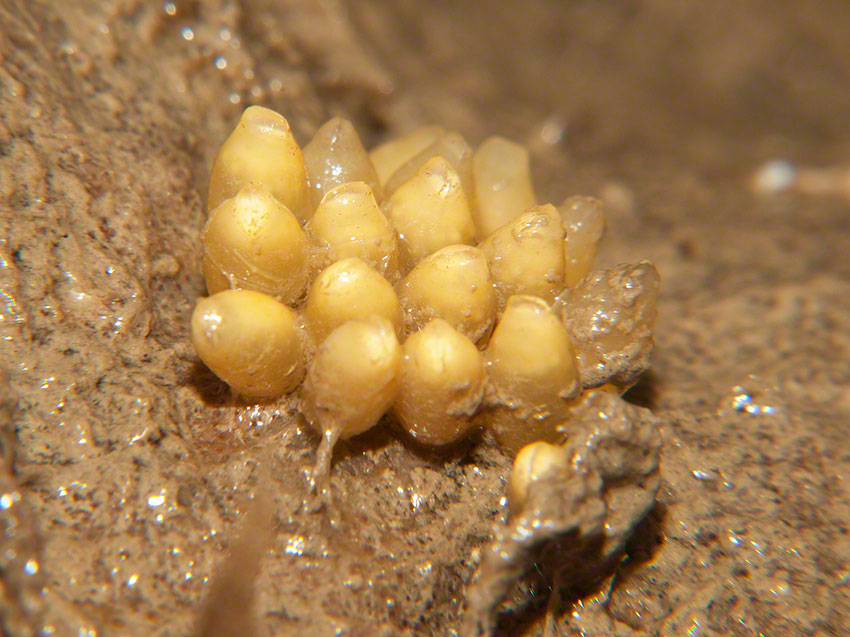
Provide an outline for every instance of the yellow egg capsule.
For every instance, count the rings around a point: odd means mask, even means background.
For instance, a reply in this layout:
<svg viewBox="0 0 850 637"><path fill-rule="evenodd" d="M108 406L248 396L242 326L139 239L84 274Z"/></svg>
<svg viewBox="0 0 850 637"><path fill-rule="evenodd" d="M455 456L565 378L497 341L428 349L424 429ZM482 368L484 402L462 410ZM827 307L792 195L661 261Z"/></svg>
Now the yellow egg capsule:
<svg viewBox="0 0 850 637"><path fill-rule="evenodd" d="M382 200L382 187L375 169L356 131L350 121L336 116L321 127L304 149L304 156L307 167L313 209L319 205L325 195L333 189L349 182L360 181L368 184L377 200Z"/></svg>
<svg viewBox="0 0 850 637"><path fill-rule="evenodd" d="M558 211L553 205L534 206L515 220L497 230L478 246L485 253L491 274L501 298L506 299L513 294L526 294L540 297L549 303L553 302L557 293L563 286L565 260L563 243L565 234Z"/></svg>
<svg viewBox="0 0 850 637"><path fill-rule="evenodd" d="M514 461L509 481L509 500L511 512L514 516L523 510L528 500L529 488L538 481L550 479L566 478L569 473L569 460L566 450L561 446L539 441L524 446L517 455Z"/></svg>
<svg viewBox="0 0 850 637"><path fill-rule="evenodd" d="M448 245L473 243L475 238L471 210L458 174L447 160L439 155L426 162L414 176L402 185L392 194L385 207L388 218L399 234L399 245L404 269L410 269L428 255Z"/></svg>
<svg viewBox="0 0 850 637"><path fill-rule="evenodd" d="M393 288L386 279L360 259L355 257L338 261L321 272L310 287L302 312L307 330L316 345L320 344L333 330L350 320L367 318L372 314L388 319L396 332L400 334L402 325L402 312L398 299Z"/></svg>
<svg viewBox="0 0 850 637"><path fill-rule="evenodd" d="M313 252L314 267L319 270L341 259L359 257L393 283L400 276L399 253L395 231L378 207L370 187L365 182L353 182L335 188L326 194L305 227Z"/></svg>
<svg viewBox="0 0 850 637"><path fill-rule="evenodd" d="M401 425L415 440L430 445L442 445L460 440L474 425L472 417L482 401L486 380L483 356L471 341L442 319L434 319L422 331L412 334L403 345L399 395L392 411Z"/></svg>
<svg viewBox="0 0 850 637"><path fill-rule="evenodd" d="M332 451L338 439L346 439L366 431L375 425L397 398L401 360L401 350L392 324L382 317L372 316L365 320L352 320L336 328L322 343L311 363L303 387L300 409L306 420L322 437L313 474L313 487L324 488L328 480Z"/></svg>
<svg viewBox="0 0 850 637"><path fill-rule="evenodd" d="M498 305L495 291L484 253L476 247L464 245L452 245L441 249L422 260L396 287L404 313L405 329L407 334L423 328L433 318L442 318L470 340L477 343L488 336L495 321Z"/></svg>
<svg viewBox="0 0 850 637"><path fill-rule="evenodd" d="M558 208L566 233L564 244L565 260L565 287L572 288L592 270L599 243L605 231L605 218L601 201L592 197L582 196L574 196L566 199Z"/></svg>
<svg viewBox="0 0 850 637"><path fill-rule="evenodd" d="M302 380L304 372L304 356L295 312L267 295L250 290L227 290L199 300L193 313L191 324L192 342L197 353L205 364L236 393L247 398L263 400L273 399L293 390Z"/></svg>
<svg viewBox="0 0 850 637"><path fill-rule="evenodd" d="M479 240L484 239L499 228L515 219L536 203L530 172L528 152L525 148L502 137L495 136L489 138L482 143L473 156L473 164L476 193L476 209L473 214Z"/></svg>
<svg viewBox="0 0 850 637"><path fill-rule="evenodd" d="M435 142L445 131L442 127L432 125L419 128L398 138L390 140L374 148L369 154L371 160L376 170L382 186L386 184L390 177L405 163Z"/></svg>
<svg viewBox="0 0 850 637"><path fill-rule="evenodd" d="M470 206L474 208L474 182L472 164L472 150L467 142L458 132L446 132L440 136L429 145L399 167L386 183L384 195L388 196L419 172L425 163L439 155L449 162L459 177Z"/></svg>
<svg viewBox="0 0 850 637"><path fill-rule="evenodd" d="M294 303L304 295L308 281L308 254L306 238L297 220L291 212L266 191L245 186L236 196L224 201L212 211L201 236L204 247L203 270L209 293L214 294L225 289L249 289L265 293L287 303Z"/></svg>
<svg viewBox="0 0 850 637"><path fill-rule="evenodd" d="M211 172L208 202L208 210L212 210L223 201L236 195L244 186L249 185L266 190L291 211L300 222L305 222L311 211L306 170L304 158L285 118L272 110L258 106L249 106L243 113L235 129L217 152Z"/></svg>
<svg viewBox="0 0 850 637"><path fill-rule="evenodd" d="M490 402L494 405L485 418L499 443L509 449L516 451L526 444L538 440L555 441L559 436L557 427L566 416L570 402L580 391L581 385L575 350L567 331L546 302L539 298L530 296L512 296L508 300L504 313L494 331L485 353L488 363L488 372L493 392Z"/></svg>

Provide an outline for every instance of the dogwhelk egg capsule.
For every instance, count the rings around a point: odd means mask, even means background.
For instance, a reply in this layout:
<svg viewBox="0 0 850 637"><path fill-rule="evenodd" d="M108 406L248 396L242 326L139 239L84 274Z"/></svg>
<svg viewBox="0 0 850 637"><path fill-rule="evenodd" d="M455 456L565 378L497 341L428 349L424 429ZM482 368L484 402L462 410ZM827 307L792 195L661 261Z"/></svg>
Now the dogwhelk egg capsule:
<svg viewBox="0 0 850 637"><path fill-rule="evenodd" d="M530 296L512 296L508 300L504 313L494 331L485 354L488 362L488 371L494 394L491 400L493 407L487 416L487 421L499 443L514 451L531 442L538 440L555 441L558 437L557 425L566 414L569 402L581 390L581 382L574 348L567 331L546 302L539 298Z"/></svg>
<svg viewBox="0 0 850 637"><path fill-rule="evenodd" d="M434 319L422 330L411 335L403 344L399 395L393 407L393 412L401 425L413 438L425 444L440 445L457 441L474 426L472 417L482 400L486 379L483 355L470 340L442 319Z"/></svg>
<svg viewBox="0 0 850 637"><path fill-rule="evenodd" d="M304 156L307 167L313 209L318 206L325 194L331 190L348 182L361 181L368 184L377 200L382 198L382 187L373 164L361 142L360 138L350 121L340 117L334 117L319 128L312 140L304 147Z"/></svg>
<svg viewBox="0 0 850 637"><path fill-rule="evenodd" d="M402 310L394 289L386 279L359 258L353 257L336 262L321 272L313 282L308 293L302 312L306 328L316 345L320 344L333 330L350 320L366 318L373 314L388 319L396 332L400 333L402 325Z"/></svg>
<svg viewBox="0 0 850 637"><path fill-rule="evenodd" d="M291 211L301 223L306 220L311 210L306 169L304 158L285 118L272 110L258 106L251 106L245 109L237 126L218 151L211 172L208 202L208 210L212 210L225 200L234 196L243 186L250 185L266 190Z"/></svg>
<svg viewBox="0 0 850 637"><path fill-rule="evenodd" d="M212 211L201 236L204 247L203 270L209 293L213 294L231 288L256 290L277 298L286 303L293 303L302 297L308 282L307 240L295 216L267 192L249 186L242 189L233 197L224 201Z"/></svg>
<svg viewBox="0 0 850 637"><path fill-rule="evenodd" d="M470 207L458 174L447 160L441 156L436 156L427 161L415 175L399 187L390 197L385 207L389 219L399 234L399 245L403 264L407 270L414 266L426 256L447 245L474 243L475 231Z"/></svg>
<svg viewBox="0 0 850 637"><path fill-rule="evenodd" d="M418 172L426 162L439 155L450 163L459 177L465 194L469 202L470 208L474 207L474 182L472 164L472 150L467 142L458 132L447 132L437 138L434 142L407 161L390 177L385 186L385 194L388 196L410 179Z"/></svg>
<svg viewBox="0 0 850 637"><path fill-rule="evenodd" d="M435 318L442 318L473 342L478 342L488 335L496 318L498 302L484 253L476 247L464 245L452 245L441 249L422 260L398 285L396 289L404 312L406 333L419 330Z"/></svg>
<svg viewBox="0 0 850 637"><path fill-rule="evenodd" d="M199 300L192 315L191 330L193 346L203 362L237 394L254 399L273 399L293 390L303 378L304 366L303 350L297 325L297 316L291 309L267 295L252 290L227 290Z"/></svg>
<svg viewBox="0 0 850 637"><path fill-rule="evenodd" d="M386 184L390 177L404 164L436 141L445 131L441 126L432 125L419 128L403 136L383 143L372 150L369 155L382 185Z"/></svg>
<svg viewBox="0 0 850 637"><path fill-rule="evenodd" d="M476 193L476 207L474 217L479 239L483 239L519 216L536 203L530 171L528 151L523 147L497 135L484 141L473 155L473 164Z"/></svg>
<svg viewBox="0 0 850 637"><path fill-rule="evenodd" d="M304 229L315 251L314 258L316 267L320 269L344 258L359 257L391 281L395 281L399 275L399 254L395 231L379 208L370 187L365 182L351 182L333 189L326 194Z"/></svg>
<svg viewBox="0 0 850 637"><path fill-rule="evenodd" d="M332 451L338 439L346 439L366 431L375 425L396 399L401 361L401 350L393 325L385 318L372 316L365 320L352 320L333 330L320 346L310 366L304 383L300 409L305 418L322 437L313 474L313 486L325 486L328 480Z"/></svg>
<svg viewBox="0 0 850 637"><path fill-rule="evenodd" d="M537 441L523 447L515 458L509 480L509 501L512 514L517 514L527 502L529 487L535 482L549 478L566 477L568 473L569 459L566 450L560 446L541 441Z"/></svg>
<svg viewBox="0 0 850 637"><path fill-rule="evenodd" d="M550 204L533 207L513 221L501 227L481 243L480 247L485 253L492 277L503 300L514 294L527 294L541 297L548 303L552 303L558 291L562 288L565 268L565 261L563 244L565 233L558 210Z"/></svg>
<svg viewBox="0 0 850 637"><path fill-rule="evenodd" d="M592 270L597 251L598 244L604 234L605 220L601 201L592 197L582 196L574 196L566 199L558 208L566 233L564 247L566 264L564 285L569 288L573 287Z"/></svg>

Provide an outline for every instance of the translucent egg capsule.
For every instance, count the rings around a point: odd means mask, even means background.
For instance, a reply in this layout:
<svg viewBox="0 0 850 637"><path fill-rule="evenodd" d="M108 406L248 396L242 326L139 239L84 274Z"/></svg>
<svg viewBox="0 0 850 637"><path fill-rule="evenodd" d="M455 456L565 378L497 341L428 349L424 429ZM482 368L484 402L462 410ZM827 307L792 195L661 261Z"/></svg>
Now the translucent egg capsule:
<svg viewBox="0 0 850 637"><path fill-rule="evenodd" d="M304 372L304 356L295 312L266 294L247 290L227 290L199 300L193 313L191 324L192 341L196 351L204 363L236 393L248 398L264 400L273 399L293 390L302 380Z"/></svg>
<svg viewBox="0 0 850 637"><path fill-rule="evenodd" d="M480 247L486 256L489 268L501 297L505 299L514 294L527 294L540 297L549 303L553 302L557 293L563 286L565 268L564 241L565 233L558 210L550 204L533 207L512 222L500 228L481 243Z"/></svg>
<svg viewBox="0 0 850 637"><path fill-rule="evenodd" d="M474 208L474 182L472 164L472 150L464 138L456 132L447 132L438 137L433 142L400 166L388 180L385 186L385 194L389 196L418 172L426 162L439 155L450 163L459 177L470 206Z"/></svg>
<svg viewBox="0 0 850 637"><path fill-rule="evenodd" d="M426 161L419 171L397 189L390 197L385 206L387 216L399 234L399 245L404 269L409 269L431 253L448 245L474 243L474 227L470 207L459 177L450 163L440 155Z"/></svg>
<svg viewBox="0 0 850 637"><path fill-rule="evenodd" d="M379 208L370 187L365 182L351 182L333 189L326 194L305 227L313 252L314 269L321 269L337 261L351 257L359 257L389 280L394 282L400 276L399 253L395 231Z"/></svg>
<svg viewBox="0 0 850 637"><path fill-rule="evenodd" d="M484 357L471 341L442 319L434 319L422 331L412 334L403 345L399 395L393 407L393 412L401 426L415 439L425 444L440 445L451 443L461 439L474 425L472 417L481 403L485 386Z"/></svg>
<svg viewBox="0 0 850 637"><path fill-rule="evenodd" d="M315 344L319 344L335 329L350 320L367 318L372 314L388 319L396 332L400 334L402 326L402 310L394 289L385 278L359 258L354 257L338 261L321 272L310 287L302 312L306 328Z"/></svg>
<svg viewBox="0 0 850 637"><path fill-rule="evenodd" d="M324 196L333 189L349 182L360 181L367 183L378 201L382 199L382 186L372 162L351 122L341 117L335 117L324 124L315 134L313 138L304 148L304 156L307 167L311 195L312 207L318 206Z"/></svg>
<svg viewBox="0 0 850 637"><path fill-rule="evenodd" d="M346 439L366 431L375 425L396 399L399 383L401 351L393 325L382 317L372 316L365 320L352 320L338 327L323 341L311 363L303 387L300 409L305 418L322 437L313 474L313 486L324 487L327 482L333 448L338 439Z"/></svg>
<svg viewBox="0 0 850 637"><path fill-rule="evenodd" d="M306 238L295 216L267 192L250 186L242 189L233 197L224 201L212 211L201 235L204 251L202 267L209 293L214 294L226 289L247 289L259 291L291 304L302 298L308 282L308 254Z"/></svg>
<svg viewBox="0 0 850 637"><path fill-rule="evenodd" d="M404 313L406 334L421 329L434 318L442 318L470 340L477 343L488 336L496 318L498 302L484 253L476 247L464 245L452 245L441 249L422 260L397 286L396 290Z"/></svg>
<svg viewBox="0 0 850 637"><path fill-rule="evenodd" d="M541 441L537 441L523 447L515 458L509 480L509 500L511 513L515 515L521 511L526 505L531 485L539 481L550 479L565 479L569 473L569 460L566 450L560 446Z"/></svg>
<svg viewBox="0 0 850 637"><path fill-rule="evenodd" d="M565 286L569 288L573 287L592 270L597 251L597 247L605 231L605 219L601 201L592 197L582 196L574 196L566 199L558 208L566 233L564 245L565 257Z"/></svg>
<svg viewBox="0 0 850 637"><path fill-rule="evenodd" d="M488 372L493 391L490 400L492 407L485 419L499 443L509 449L516 451L526 444L539 440L555 441L559 436L557 427L566 415L570 402L580 391L581 384L575 351L567 332L547 303L540 298L529 296L514 296L509 298L503 315L495 329L485 353L488 363Z"/></svg>
<svg viewBox="0 0 850 637"><path fill-rule="evenodd" d="M258 106L249 106L243 113L235 129L217 152L211 172L208 202L208 210L212 210L225 200L236 195L244 186L249 185L266 190L291 211L300 222L305 222L311 210L304 157L285 118L272 110Z"/></svg>
<svg viewBox="0 0 850 637"><path fill-rule="evenodd" d="M495 136L489 138L482 143L473 156L474 181L476 192L476 207L474 217L478 238L483 239L519 216L536 203L530 172L528 152L525 148L502 137Z"/></svg>
<svg viewBox="0 0 850 637"><path fill-rule="evenodd" d="M434 143L439 137L445 134L445 130L439 126L432 125L422 127L398 138L390 140L374 148L369 154L371 160L377 172L381 184L385 185L389 179L402 165Z"/></svg>

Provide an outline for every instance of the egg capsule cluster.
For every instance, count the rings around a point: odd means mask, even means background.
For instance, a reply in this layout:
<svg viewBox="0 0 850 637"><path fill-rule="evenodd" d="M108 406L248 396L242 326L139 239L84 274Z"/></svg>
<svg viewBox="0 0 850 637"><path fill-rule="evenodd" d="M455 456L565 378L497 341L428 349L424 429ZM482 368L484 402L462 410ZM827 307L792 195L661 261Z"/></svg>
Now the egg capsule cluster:
<svg viewBox="0 0 850 637"><path fill-rule="evenodd" d="M387 412L413 438L427 445L454 443L480 425L490 429L501 445L513 451L537 440L554 441L568 406L582 389L576 352L563 322L551 307L558 296L589 274L605 224L599 202L589 197L570 197L559 207L535 201L527 150L500 137L489 138L474 152L460 134L435 126L422 128L367 152L350 122L336 117L320 128L302 152L284 117L267 108L249 106L215 158L209 188L209 217L201 236L204 248L202 269L210 296L199 300L192 319L192 339L199 357L237 394L251 400L271 400L300 388L300 412L323 438L315 474L326 474L334 442L367 431Z"/></svg>

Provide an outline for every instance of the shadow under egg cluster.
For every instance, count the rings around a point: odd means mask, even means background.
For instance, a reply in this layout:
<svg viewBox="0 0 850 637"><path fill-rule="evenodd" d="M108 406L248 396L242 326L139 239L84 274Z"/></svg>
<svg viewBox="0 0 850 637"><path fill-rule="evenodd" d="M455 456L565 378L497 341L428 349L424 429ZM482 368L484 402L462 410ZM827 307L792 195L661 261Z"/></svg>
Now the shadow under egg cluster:
<svg viewBox="0 0 850 637"><path fill-rule="evenodd" d="M350 122L337 117L327 122L301 151L284 116L254 105L248 108L214 160L208 198L209 216L203 232L203 272L210 296L199 300L192 318L192 342L203 362L237 394L254 401L268 401L300 389L300 411L322 437L313 479L326 482L334 443L372 428L387 411L415 440L435 446L455 442L477 427L489 428L501 446L515 452L534 441L562 441L571 406L589 391L623 391L649 366L658 275L649 262L590 272L605 225L601 203L590 197L570 197L558 206L536 202L525 148L499 137L491 137L474 152L460 134L434 126L422 128L367 152Z"/></svg>

